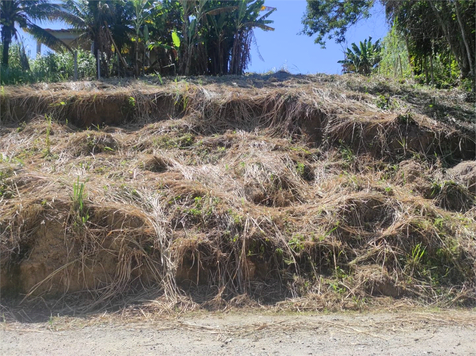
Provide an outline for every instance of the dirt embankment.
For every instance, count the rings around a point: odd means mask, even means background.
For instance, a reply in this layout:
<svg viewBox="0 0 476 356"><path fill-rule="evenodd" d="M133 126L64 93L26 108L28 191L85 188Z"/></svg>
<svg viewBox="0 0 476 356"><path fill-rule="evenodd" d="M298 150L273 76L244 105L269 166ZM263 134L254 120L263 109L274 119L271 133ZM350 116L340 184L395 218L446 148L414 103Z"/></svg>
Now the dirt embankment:
<svg viewBox="0 0 476 356"><path fill-rule="evenodd" d="M142 300L145 292L169 306L216 308L224 305L289 303L289 309L362 309L376 297L403 298L445 305L474 305L476 280L476 162L474 107L459 91L437 91L384 80L334 76L291 76L279 74L268 77L256 76L220 79L199 78L167 83L138 82L74 83L5 88L0 101L0 238L2 303L23 300L34 303L44 297L67 304L81 301L89 308L106 307L116 303Z"/></svg>

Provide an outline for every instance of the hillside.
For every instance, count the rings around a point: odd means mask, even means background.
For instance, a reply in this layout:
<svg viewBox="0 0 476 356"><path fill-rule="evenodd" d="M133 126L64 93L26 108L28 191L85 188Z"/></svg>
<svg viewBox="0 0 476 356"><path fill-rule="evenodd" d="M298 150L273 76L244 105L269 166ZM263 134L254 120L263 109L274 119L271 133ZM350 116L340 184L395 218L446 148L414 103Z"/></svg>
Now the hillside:
<svg viewBox="0 0 476 356"><path fill-rule="evenodd" d="M94 308L154 299L164 305L212 308L228 305L275 304L304 309L359 308L368 303L390 302L403 298L420 303L444 306L476 305L476 126L474 100L469 94L455 90L437 90L387 79L355 76L293 76L280 71L272 75L212 78L199 77L168 80L111 81L46 84L2 88L0 135L0 251L2 303L14 304L23 299L32 303L45 299Z"/></svg>

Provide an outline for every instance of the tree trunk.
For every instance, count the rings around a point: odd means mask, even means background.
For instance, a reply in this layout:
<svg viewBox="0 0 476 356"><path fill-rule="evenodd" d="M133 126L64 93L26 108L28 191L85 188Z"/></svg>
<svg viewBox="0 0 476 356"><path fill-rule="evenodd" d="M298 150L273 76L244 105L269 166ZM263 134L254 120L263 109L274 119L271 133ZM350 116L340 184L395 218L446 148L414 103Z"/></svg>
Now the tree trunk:
<svg viewBox="0 0 476 356"><path fill-rule="evenodd" d="M427 57L425 54L424 59L424 65L425 77L426 85L430 84L429 83L429 77L427 61Z"/></svg>
<svg viewBox="0 0 476 356"><path fill-rule="evenodd" d="M189 7L190 5L187 0L181 0L180 2L182 6L183 14L183 20L182 31L184 38L183 45L179 46L183 48L182 52L179 56L179 74L183 74L187 75L186 73L188 70L187 66L188 62L188 57L190 56L189 49L189 44L190 40L188 34L190 23L189 17L190 15Z"/></svg>
<svg viewBox="0 0 476 356"><path fill-rule="evenodd" d="M455 8L456 13L458 22L461 32L463 41L465 46L469 64L470 74L474 76L476 73L474 72L473 61L471 57L472 55L466 36L465 30L461 20L459 8L458 4L458 0L454 0Z"/></svg>
<svg viewBox="0 0 476 356"><path fill-rule="evenodd" d="M222 35L221 32L218 38L218 46L217 50L218 54L218 73L219 75L223 75L223 68L222 49Z"/></svg>
<svg viewBox="0 0 476 356"><path fill-rule="evenodd" d="M136 39L134 49L135 47L135 70L134 70L136 78L137 77L139 77L139 46L138 44L139 36L140 35L136 34Z"/></svg>
<svg viewBox="0 0 476 356"><path fill-rule="evenodd" d="M434 53L430 54L430 66L431 80L431 84L434 85L435 85L434 74L433 56L433 54Z"/></svg>
<svg viewBox="0 0 476 356"><path fill-rule="evenodd" d="M97 68L96 75L96 79L99 79L100 77L100 66L98 65L100 60L99 55L99 36L95 35L94 37L93 44L93 53L96 59L96 70Z"/></svg>
<svg viewBox="0 0 476 356"><path fill-rule="evenodd" d="M232 50L232 54L230 66L230 74L236 75L240 75L239 70L241 59L241 32L236 31L238 32L235 33L234 40Z"/></svg>
<svg viewBox="0 0 476 356"><path fill-rule="evenodd" d="M74 81L77 81L78 79L78 67L77 54L77 50L74 50L73 55L74 74Z"/></svg>
<svg viewBox="0 0 476 356"><path fill-rule="evenodd" d="M443 31L450 48L456 59L463 75L464 71L465 63L464 56L462 59L460 51L458 51L453 42L452 37L450 31L447 26L440 14L440 12L435 5L434 1L429 1L429 3L434 12L439 23ZM444 1L441 3L444 8L443 11L450 11L445 7L446 3Z"/></svg>
<svg viewBox="0 0 476 356"><path fill-rule="evenodd" d="M9 48L11 43L12 35L12 30L11 28L7 26L3 26L2 31L2 38L3 46L2 61L2 65L6 68L8 67L9 63Z"/></svg>

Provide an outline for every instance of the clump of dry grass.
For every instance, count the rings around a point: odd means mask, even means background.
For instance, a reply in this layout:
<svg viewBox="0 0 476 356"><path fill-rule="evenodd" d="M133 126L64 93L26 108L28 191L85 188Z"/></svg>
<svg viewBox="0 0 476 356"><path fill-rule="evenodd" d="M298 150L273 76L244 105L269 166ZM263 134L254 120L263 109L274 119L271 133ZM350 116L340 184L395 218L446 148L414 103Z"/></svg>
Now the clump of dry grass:
<svg viewBox="0 0 476 356"><path fill-rule="evenodd" d="M266 84L249 77L246 89L219 82L201 86L182 82L158 88L131 82L128 86L84 84L72 99L69 85L35 88L37 95L30 99L31 89L8 88L1 104L6 122L0 133L0 219L2 295L20 295L26 300L46 296L60 298L75 295L91 298L90 307L106 306L154 291L154 299L168 306L223 308L232 305L275 302L292 297L295 308L358 308L365 298L383 296L394 298L408 297L443 305L472 304L476 287L475 198L469 160L446 170L462 158L474 158L474 141L462 131L448 131L446 125L408 107L379 109L372 94L359 93L362 79L318 76L298 79L303 83L275 81ZM93 129L76 129L64 120L67 113L77 113L75 122L87 127L93 123L77 119L90 115L95 121L108 106L115 106L119 121L106 122L109 126L133 117L135 121L119 127L105 126L97 120ZM22 101L36 117L30 121L14 108ZM55 89L58 95L54 99L46 94ZM53 115L53 121L44 120L44 114Z"/></svg>

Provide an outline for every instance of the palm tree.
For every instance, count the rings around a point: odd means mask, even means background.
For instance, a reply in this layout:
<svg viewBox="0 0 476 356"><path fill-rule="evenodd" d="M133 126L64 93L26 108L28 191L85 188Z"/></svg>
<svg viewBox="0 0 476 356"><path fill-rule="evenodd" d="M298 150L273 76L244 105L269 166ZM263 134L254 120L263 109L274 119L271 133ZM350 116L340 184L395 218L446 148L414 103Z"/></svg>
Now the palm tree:
<svg viewBox="0 0 476 356"><path fill-rule="evenodd" d="M62 11L56 11L56 18L60 19L69 24L82 33L75 41L91 40L93 43L93 51L96 58L101 64L101 72L108 76L108 62L112 55L112 51L113 45L119 53L121 48L127 41L128 37L127 33L130 29L125 19L126 15L126 5L125 1L111 0L63 0Z"/></svg>
<svg viewBox="0 0 476 356"><path fill-rule="evenodd" d="M373 44L370 36L369 39L359 43L359 47L354 43L351 44L352 49L348 48L345 54L345 59L337 62L342 64L344 73L357 73L365 75L370 75L372 71L377 67L381 59L380 51L381 52L380 40L378 40Z"/></svg>
<svg viewBox="0 0 476 356"><path fill-rule="evenodd" d="M0 0L0 14L1 36L3 45L2 60L2 66L8 67L9 59L9 49L13 38L19 39L17 26L39 39L48 46L53 49L61 51L64 48L68 48L64 43L33 22L40 21L53 18L53 14L60 10L56 4L51 4L46 0Z"/></svg>

